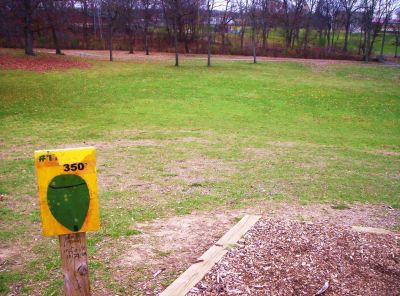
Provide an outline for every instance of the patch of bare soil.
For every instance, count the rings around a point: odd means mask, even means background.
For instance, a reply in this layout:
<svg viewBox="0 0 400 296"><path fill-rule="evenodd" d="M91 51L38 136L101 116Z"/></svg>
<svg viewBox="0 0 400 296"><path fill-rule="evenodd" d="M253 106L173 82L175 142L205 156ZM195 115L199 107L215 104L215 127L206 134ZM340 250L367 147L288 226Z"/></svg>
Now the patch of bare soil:
<svg viewBox="0 0 400 296"><path fill-rule="evenodd" d="M10 245L8 248L2 247L0 249L0 271L2 271L3 267L8 264L8 261L10 261L15 258L18 254L15 250L14 251ZM14 264L15 266L15 262L13 262Z"/></svg>
<svg viewBox="0 0 400 296"><path fill-rule="evenodd" d="M274 157L277 153L276 150L268 148L246 148L245 151L251 158L258 159L270 158Z"/></svg>
<svg viewBox="0 0 400 296"><path fill-rule="evenodd" d="M91 66L90 64L81 61L62 58L49 57L37 56L18 56L4 55L0 55L0 69L25 70L39 72L45 72L53 70L61 70L73 68L87 68Z"/></svg>
<svg viewBox="0 0 400 296"><path fill-rule="evenodd" d="M136 224L135 228L141 230L142 234L126 238L123 243L126 250L117 260L117 265L122 274L116 274L116 277L126 278L128 271L135 267L141 266L145 266L146 272L145 280L138 283L134 289L139 289L149 295L156 295L164 289L168 284L165 284L175 279L176 275L184 270L189 266L230 228L234 223L234 218L238 215L244 214L244 211L222 211L218 213L194 213L190 215L157 220L147 223Z"/></svg>
<svg viewBox="0 0 400 296"><path fill-rule="evenodd" d="M172 174L177 178L191 184L196 183L201 184L199 183L210 181L217 181L225 179L227 175L228 176L236 171L235 167L231 164L219 159L212 159L204 157L194 157L194 158L187 160L177 162L173 163L168 167L168 171Z"/></svg>
<svg viewBox="0 0 400 296"><path fill-rule="evenodd" d="M366 295L400 295L400 248L399 243L400 235L381 235L351 231L347 228L323 223L311 224L279 219L270 219L259 221L244 237L205 277L188 295Z"/></svg>
<svg viewBox="0 0 400 296"><path fill-rule="evenodd" d="M400 156L400 152L398 151L381 150L376 150L375 153L380 154L387 156Z"/></svg>
<svg viewBox="0 0 400 296"><path fill-rule="evenodd" d="M155 140L145 139L137 140L121 139L110 141L86 141L79 143L73 143L57 145L54 149L74 148L92 146L99 150L111 150L120 149L138 146L158 146L161 144Z"/></svg>

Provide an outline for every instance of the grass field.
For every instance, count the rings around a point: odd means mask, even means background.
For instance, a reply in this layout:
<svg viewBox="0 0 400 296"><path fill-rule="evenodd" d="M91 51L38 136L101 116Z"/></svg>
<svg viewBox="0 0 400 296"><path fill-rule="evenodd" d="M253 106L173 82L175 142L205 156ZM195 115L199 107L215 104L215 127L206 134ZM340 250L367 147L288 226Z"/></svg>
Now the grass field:
<svg viewBox="0 0 400 296"><path fill-rule="evenodd" d="M57 239L42 238L32 154L35 149L90 145L97 147L102 225L102 231L90 235L89 253L97 287L117 293L120 289L118 282L113 276L116 267L110 267L98 253L102 247L118 251L120 238L137 234L134 223L158 218L186 214L195 210L206 211L217 208L253 207L267 200L288 201L301 204L312 203L350 204L354 202L384 203L397 208L400 204L400 68L361 64L340 64L324 65L289 62L263 62L259 63L216 61L211 68L204 67L204 61L187 60L178 68L171 66L171 62L110 62L92 61L92 68L41 73L9 70L0 72L1 127L0 170L0 240L0 244L6 255L20 254L20 264L7 263L0 275L0 294L7 294L10 288L18 284L20 293L28 295L58 295L62 285ZM131 271L131 279L139 281L142 273L139 268Z"/></svg>

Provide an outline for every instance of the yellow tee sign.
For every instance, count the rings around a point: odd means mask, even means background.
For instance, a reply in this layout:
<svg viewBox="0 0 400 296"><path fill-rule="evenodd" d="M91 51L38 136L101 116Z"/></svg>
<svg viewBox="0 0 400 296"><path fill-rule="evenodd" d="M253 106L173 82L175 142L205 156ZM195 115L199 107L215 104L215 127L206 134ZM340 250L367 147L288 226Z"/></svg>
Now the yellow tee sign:
<svg viewBox="0 0 400 296"><path fill-rule="evenodd" d="M49 236L54 235L69 234L79 232L95 231L100 228L99 207L96 168L96 160L95 149L91 147L89 148L83 148L35 151L35 163L38 185L40 206L42 219L43 235Z"/></svg>

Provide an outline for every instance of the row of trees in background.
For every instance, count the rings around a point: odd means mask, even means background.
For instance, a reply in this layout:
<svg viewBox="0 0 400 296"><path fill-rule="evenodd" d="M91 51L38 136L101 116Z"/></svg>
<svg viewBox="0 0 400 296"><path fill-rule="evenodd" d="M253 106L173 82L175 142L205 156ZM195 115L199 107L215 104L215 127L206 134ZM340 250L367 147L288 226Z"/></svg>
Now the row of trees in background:
<svg viewBox="0 0 400 296"><path fill-rule="evenodd" d="M109 49L111 61L113 48L125 49L132 53L139 48L149 54L150 49L160 51L175 51L176 65L179 65L179 52L208 53L208 64L211 65L211 53L232 54L251 54L255 63L257 54L268 55L293 55L307 57L361 57L367 61L370 59L378 36L380 36L381 48L379 56L383 58L383 52L388 32L396 37L392 41L396 51L399 44L400 22L399 0L2 0L0 6L0 41L2 46L15 47L24 45L26 54L33 54L33 46L53 46L59 55L62 48ZM353 36L358 38L355 45ZM350 35L353 41L350 47Z"/></svg>

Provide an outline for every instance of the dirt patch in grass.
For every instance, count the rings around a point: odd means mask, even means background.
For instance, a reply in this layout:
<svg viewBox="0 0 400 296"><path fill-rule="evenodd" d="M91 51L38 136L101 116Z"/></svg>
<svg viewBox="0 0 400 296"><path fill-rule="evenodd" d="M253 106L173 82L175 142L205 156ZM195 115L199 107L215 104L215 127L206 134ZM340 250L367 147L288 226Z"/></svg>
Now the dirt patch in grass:
<svg viewBox="0 0 400 296"><path fill-rule="evenodd" d="M381 150L376 150L375 153L384 155L389 156L400 156L400 152L398 151Z"/></svg>
<svg viewBox="0 0 400 296"><path fill-rule="evenodd" d="M198 137L194 137L188 136L190 137L184 137L176 139L175 142L192 143L194 142L195 143L209 144L211 142L203 138Z"/></svg>
<svg viewBox="0 0 400 296"><path fill-rule="evenodd" d="M158 141L147 139L136 140L122 139L110 141L86 141L79 143L74 143L58 145L55 146L54 149L59 149L72 148L92 146L99 150L105 150L126 148L140 146L160 146L160 143Z"/></svg>
<svg viewBox="0 0 400 296"><path fill-rule="evenodd" d="M353 295L361 293L365 295L398 295L400 291L399 285L400 277L400 249L398 242L400 236L382 235L355 232L343 227L321 223L315 224L308 224L285 220L266 219L258 222L244 237L234 249L230 250L227 254L188 295L316 295L321 290L327 290L322 295Z"/></svg>
<svg viewBox="0 0 400 296"><path fill-rule="evenodd" d="M53 70L61 70L73 68L87 68L91 66L91 64L81 61L62 58L49 57L45 56L20 56L0 55L0 69L13 70L25 70L39 72L45 72Z"/></svg>
<svg viewBox="0 0 400 296"><path fill-rule="evenodd" d="M4 268L5 264L6 266L11 260L13 263L13 265L18 265L18 263L14 260L17 255L18 255L18 251L13 249L12 246L8 245L9 246L0 248L0 268Z"/></svg>
<svg viewBox="0 0 400 296"><path fill-rule="evenodd" d="M252 158L258 159L271 158L275 156L277 151L273 150L275 149L265 148L245 148L245 153L251 157Z"/></svg>
<svg viewBox="0 0 400 296"><path fill-rule="evenodd" d="M270 141L266 143L273 146L282 147L293 147L297 146L302 145L302 144L294 142L275 141Z"/></svg>
<svg viewBox="0 0 400 296"><path fill-rule="evenodd" d="M244 148L244 156L256 161L259 163L259 161L266 161L265 166L271 166L278 161L282 161L285 163L290 164L294 167L305 169L311 169L315 168L320 169L327 167L328 163L334 160L332 156L325 155L321 156L316 155L311 153L315 150L314 145L310 144L303 144L291 142L268 142L272 146L265 148ZM295 149L301 149L302 151L298 158L294 159L289 159ZM295 153L300 153L296 151Z"/></svg>
<svg viewBox="0 0 400 296"><path fill-rule="evenodd" d="M1 149L0 152L0 159L17 159L31 157L32 151L42 149L60 149L75 148L93 146L99 151L103 150L103 151L128 148L133 147L157 147L177 143L193 143L206 144L211 143L205 139L197 137L181 137L174 139L157 140L151 139L129 139L129 135L120 135L119 139L115 139L108 141L86 141L74 143L60 144L55 145L41 142L39 147L38 144L32 144L29 142L17 145L7 145L4 143L0 142Z"/></svg>
<svg viewBox="0 0 400 296"><path fill-rule="evenodd" d="M145 280L137 285L136 289L144 290L151 295L155 295L162 291L177 275L189 266L230 228L236 222L235 217L244 215L245 210L239 210L235 211L222 211L218 213L194 213L189 215L164 219L158 219L148 223L136 224L135 228L140 230L143 234L125 239L123 242L126 252L121 255L117 261L120 269L125 270L132 268L134 266L145 266ZM158 276L152 276L159 271ZM126 279L126 274L121 276Z"/></svg>
<svg viewBox="0 0 400 296"><path fill-rule="evenodd" d="M233 164L228 163L220 159L213 159L200 156L201 157L196 157L186 160L178 161L173 163L168 166L167 171L170 172L173 178L177 178L189 184L207 182L220 181L226 179L226 177L236 172L236 169Z"/></svg>

